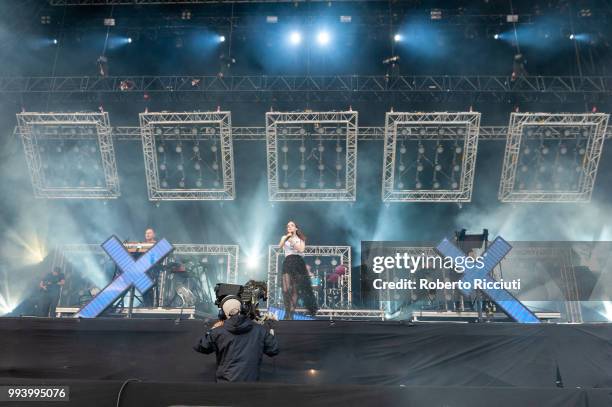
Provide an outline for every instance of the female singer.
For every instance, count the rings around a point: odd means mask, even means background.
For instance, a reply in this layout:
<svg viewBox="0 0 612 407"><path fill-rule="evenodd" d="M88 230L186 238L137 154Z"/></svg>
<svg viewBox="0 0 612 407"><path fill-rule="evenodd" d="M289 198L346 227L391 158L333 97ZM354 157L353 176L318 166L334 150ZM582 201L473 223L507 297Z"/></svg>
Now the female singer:
<svg viewBox="0 0 612 407"><path fill-rule="evenodd" d="M304 255L306 237L298 227L295 222L289 221L287 225L287 234L281 238L279 245L284 251L285 258L283 263L282 276L282 282L283 296L286 314L285 319L291 319L291 314L295 311L298 299L301 298L305 307L313 317L316 313L318 308L314 294L303 257Z"/></svg>

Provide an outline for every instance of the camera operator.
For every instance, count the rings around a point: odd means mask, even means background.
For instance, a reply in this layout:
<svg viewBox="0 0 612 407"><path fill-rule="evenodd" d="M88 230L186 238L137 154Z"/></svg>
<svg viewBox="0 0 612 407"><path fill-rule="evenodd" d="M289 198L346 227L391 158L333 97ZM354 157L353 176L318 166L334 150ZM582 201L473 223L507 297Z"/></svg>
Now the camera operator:
<svg viewBox="0 0 612 407"><path fill-rule="evenodd" d="M279 353L278 343L273 333L267 331L265 327L252 321L248 316L241 313L241 302L233 297L223 301L222 309L225 320L217 321L213 326L199 341L194 348L197 352L208 354L215 352L217 361L216 382L258 381L261 362L263 353L271 357Z"/></svg>

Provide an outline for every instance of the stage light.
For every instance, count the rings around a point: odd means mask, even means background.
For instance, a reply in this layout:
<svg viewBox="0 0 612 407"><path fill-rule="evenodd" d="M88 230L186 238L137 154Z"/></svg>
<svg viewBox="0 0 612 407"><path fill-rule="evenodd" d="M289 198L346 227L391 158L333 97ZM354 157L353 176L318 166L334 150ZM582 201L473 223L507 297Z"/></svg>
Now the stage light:
<svg viewBox="0 0 612 407"><path fill-rule="evenodd" d="M127 39L127 43L132 43L132 41L133 41L131 37L128 37Z"/></svg>
<svg viewBox="0 0 612 407"><path fill-rule="evenodd" d="M394 37L394 41L396 42L400 42L402 40L402 36L399 34L395 34Z"/></svg>
<svg viewBox="0 0 612 407"><path fill-rule="evenodd" d="M297 45L301 43L302 38L300 33L296 31L295 31L290 34L290 38L289 39L291 44L293 45Z"/></svg>
<svg viewBox="0 0 612 407"><path fill-rule="evenodd" d="M571 39L575 40L579 42L592 43L591 36L588 34L582 33L578 33L580 34L572 34L570 35Z"/></svg>
<svg viewBox="0 0 612 407"><path fill-rule="evenodd" d="M322 31L318 33L317 37L317 41L319 44L320 45L324 46L330 43L330 36L328 32L324 31Z"/></svg>
<svg viewBox="0 0 612 407"><path fill-rule="evenodd" d="M52 41L54 45L57 45L58 43L58 39L53 39Z"/></svg>
<svg viewBox="0 0 612 407"><path fill-rule="evenodd" d="M4 297L0 295L0 316L2 316L11 313L16 308L17 304L15 303L11 303L9 299L5 299Z"/></svg>
<svg viewBox="0 0 612 407"><path fill-rule="evenodd" d="M259 257L257 256L252 255L248 257L247 256L246 262L247 268L252 270L258 268L259 264Z"/></svg>
<svg viewBox="0 0 612 407"><path fill-rule="evenodd" d="M225 42L226 39L224 35L220 35L219 37L218 35L218 42L223 43L221 42Z"/></svg>
<svg viewBox="0 0 612 407"><path fill-rule="evenodd" d="M278 23L278 16L267 16L266 18L266 22L270 24L274 24Z"/></svg>
<svg viewBox="0 0 612 407"><path fill-rule="evenodd" d="M500 34L496 33L497 34L493 34L495 35L493 36L495 40L498 40L500 38Z"/></svg>
<svg viewBox="0 0 612 407"><path fill-rule="evenodd" d="M612 301L603 301L604 311L602 314L604 316L609 320L607 321L612 321Z"/></svg>

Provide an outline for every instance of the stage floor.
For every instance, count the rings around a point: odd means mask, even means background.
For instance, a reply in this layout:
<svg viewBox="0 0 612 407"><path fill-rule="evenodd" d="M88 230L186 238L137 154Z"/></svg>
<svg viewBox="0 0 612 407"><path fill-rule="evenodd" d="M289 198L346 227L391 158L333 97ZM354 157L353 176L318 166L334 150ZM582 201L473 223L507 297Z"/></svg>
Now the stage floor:
<svg viewBox="0 0 612 407"><path fill-rule="evenodd" d="M195 353L191 348L206 328L204 322L196 320L126 319L97 319L93 320L22 318L0 318L0 380L5 384L26 381L33 383L67 383L76 390L75 399L99 392L98 405L113 405L100 402L115 397L124 380L137 379L142 383L128 383L121 405L281 405L290 404L326 405L333 401L338 405L447 405L451 406L504 405L612 405L612 324L559 325L555 324L525 325L510 323L477 324L372 322L360 321L282 321L273 323L282 353L274 359L264 357L261 384L237 385L214 385L215 357ZM439 401L432 404L424 400Z"/></svg>

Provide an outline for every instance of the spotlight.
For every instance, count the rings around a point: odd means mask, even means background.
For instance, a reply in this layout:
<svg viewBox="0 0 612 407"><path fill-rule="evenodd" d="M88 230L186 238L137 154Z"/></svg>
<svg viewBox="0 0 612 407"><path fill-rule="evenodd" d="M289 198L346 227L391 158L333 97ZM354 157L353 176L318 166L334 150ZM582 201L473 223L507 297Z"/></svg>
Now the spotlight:
<svg viewBox="0 0 612 407"><path fill-rule="evenodd" d="M129 43L133 43L131 42L133 41L131 37L128 37L127 40L128 45Z"/></svg>
<svg viewBox="0 0 612 407"><path fill-rule="evenodd" d="M574 34L570 34L569 37L570 40L574 40L575 39L575 35Z"/></svg>
<svg viewBox="0 0 612 407"><path fill-rule="evenodd" d="M58 43L58 39L53 39L52 41L54 45L57 45Z"/></svg>
<svg viewBox="0 0 612 407"><path fill-rule="evenodd" d="M297 45L301 43L302 37L301 39L301 34L298 32L295 31L290 34L290 43L293 45Z"/></svg>
<svg viewBox="0 0 612 407"><path fill-rule="evenodd" d="M257 256L249 256L248 258L247 256L246 263L247 267L252 270L257 268L259 265L259 260Z"/></svg>
<svg viewBox="0 0 612 407"><path fill-rule="evenodd" d="M224 35L220 35L218 38L218 40L220 43L225 42L226 39Z"/></svg>
<svg viewBox="0 0 612 407"><path fill-rule="evenodd" d="M328 32L324 31L322 31L318 33L317 38L317 42L321 45L326 45L328 44L330 40L330 36Z"/></svg>
<svg viewBox="0 0 612 407"><path fill-rule="evenodd" d="M399 34L395 34L394 37L393 36L395 42L398 42L402 40L402 36Z"/></svg>
<svg viewBox="0 0 612 407"><path fill-rule="evenodd" d="M493 34L495 35L493 36L495 40L498 40L500 38L500 34L496 33L497 34Z"/></svg>

